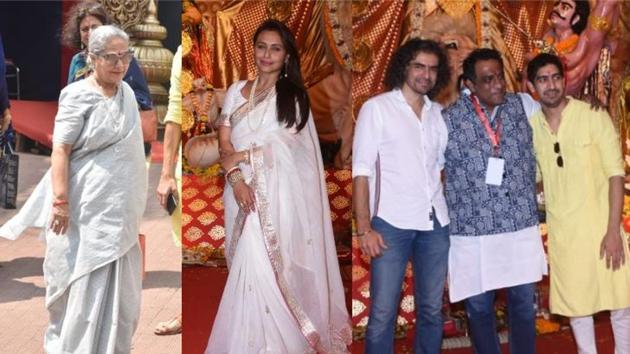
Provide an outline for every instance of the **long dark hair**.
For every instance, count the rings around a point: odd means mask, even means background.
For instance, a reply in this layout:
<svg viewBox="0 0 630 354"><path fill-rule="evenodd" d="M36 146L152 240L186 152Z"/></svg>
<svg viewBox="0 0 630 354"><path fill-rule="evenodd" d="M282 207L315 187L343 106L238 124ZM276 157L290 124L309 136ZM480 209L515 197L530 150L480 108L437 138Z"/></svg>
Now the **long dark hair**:
<svg viewBox="0 0 630 354"><path fill-rule="evenodd" d="M396 50L389 64L385 78L385 85L391 89L401 88L406 80L408 65L420 52L425 53L432 54L438 57L438 71L435 85L428 93L429 98L434 98L449 81L450 77L450 68L448 62L448 58L445 52L438 43L432 40L427 40L416 38L409 40Z"/></svg>
<svg viewBox="0 0 630 354"><path fill-rule="evenodd" d="M63 28L61 38L62 44L71 48L81 49L82 47L79 24L86 16L95 16L104 25L110 24L110 19L104 7L99 3L93 0L88 0L79 2L72 7L67 16L66 23Z"/></svg>
<svg viewBox="0 0 630 354"><path fill-rule="evenodd" d="M279 34L288 57L288 62L282 70L279 78L275 85L277 94L277 100L276 105L277 109L278 121L284 123L287 128L295 126L298 132L307 124L310 108L310 102L302 78L298 53L294 37L286 25L276 20L266 20L257 29L253 37L253 41L255 46L258 36L264 31L273 31ZM299 118L298 120L296 109L296 100L299 106Z"/></svg>

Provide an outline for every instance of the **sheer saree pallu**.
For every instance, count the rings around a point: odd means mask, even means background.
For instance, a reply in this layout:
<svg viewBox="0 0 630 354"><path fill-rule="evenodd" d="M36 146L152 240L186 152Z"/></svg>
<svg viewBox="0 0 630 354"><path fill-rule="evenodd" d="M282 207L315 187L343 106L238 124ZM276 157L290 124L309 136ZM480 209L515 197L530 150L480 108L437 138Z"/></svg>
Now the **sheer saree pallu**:
<svg viewBox="0 0 630 354"><path fill-rule="evenodd" d="M232 129L231 140L236 150L251 150L251 165L240 165L248 184L254 189L256 200L256 212L246 215L239 210L230 186L226 185L224 196L226 229L225 253L230 272L211 335L206 353L347 353L347 345L352 339L334 242L329 207L316 131L311 116L304 130L297 133L294 128L288 129L277 121L275 88L256 97L253 108L249 109L239 91L245 82L238 82L229 90L226 99L226 107Z"/></svg>
<svg viewBox="0 0 630 354"><path fill-rule="evenodd" d="M46 284L46 306L50 313L50 324L46 332L45 349L47 353L128 353L139 314L141 283L141 261L138 243L139 226L146 200L147 182L140 120L133 92L125 82L121 83L115 96L108 98L95 91L85 79L64 87L60 96L59 108L55 121L53 142L72 145L68 170L69 227L65 235L55 235L48 227L52 210L52 181L50 169L45 175L18 214L0 228L0 235L14 240L28 227L43 228L46 240L46 253L44 263L44 276Z"/></svg>

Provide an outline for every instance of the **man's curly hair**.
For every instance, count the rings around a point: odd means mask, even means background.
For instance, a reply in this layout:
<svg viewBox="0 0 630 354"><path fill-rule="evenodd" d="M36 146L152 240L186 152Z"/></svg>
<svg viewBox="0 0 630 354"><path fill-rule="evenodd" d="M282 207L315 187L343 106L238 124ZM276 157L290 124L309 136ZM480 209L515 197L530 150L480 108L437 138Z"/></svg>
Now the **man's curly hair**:
<svg viewBox="0 0 630 354"><path fill-rule="evenodd" d="M438 71L435 85L428 93L429 98L434 98L440 91L444 87L448 84L451 74L447 56L440 44L432 40L427 40L415 38L409 40L400 47L394 54L389 64L385 78L385 84L391 89L402 87L406 79L408 65L420 52L432 54L438 56Z"/></svg>

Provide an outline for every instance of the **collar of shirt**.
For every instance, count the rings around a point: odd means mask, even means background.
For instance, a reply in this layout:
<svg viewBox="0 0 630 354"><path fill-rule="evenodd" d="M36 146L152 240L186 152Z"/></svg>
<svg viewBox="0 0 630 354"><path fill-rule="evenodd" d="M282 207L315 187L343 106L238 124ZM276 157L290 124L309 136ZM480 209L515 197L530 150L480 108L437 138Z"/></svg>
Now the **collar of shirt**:
<svg viewBox="0 0 630 354"><path fill-rule="evenodd" d="M409 105L404 96L403 95L402 90L399 88L395 88L395 89L391 91L393 92L395 97L406 104ZM424 104L422 109L423 111L432 109L433 101L430 100L427 95L423 95Z"/></svg>

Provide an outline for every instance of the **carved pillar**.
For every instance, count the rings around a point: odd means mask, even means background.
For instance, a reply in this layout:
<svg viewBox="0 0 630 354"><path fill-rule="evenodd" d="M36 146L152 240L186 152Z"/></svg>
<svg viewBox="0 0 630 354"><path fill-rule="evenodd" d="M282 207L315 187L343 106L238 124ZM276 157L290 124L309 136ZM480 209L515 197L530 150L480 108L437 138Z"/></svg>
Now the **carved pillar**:
<svg viewBox="0 0 630 354"><path fill-rule="evenodd" d="M157 18L157 7L156 0L139 0L135 1L117 0L101 0L102 4L107 8L109 13L120 26L130 34L135 56L143 72L149 88L158 119L162 123L166 112L168 101L168 92L162 84L169 81L173 55L168 49L164 48L161 42L168 35L165 27L161 26Z"/></svg>

